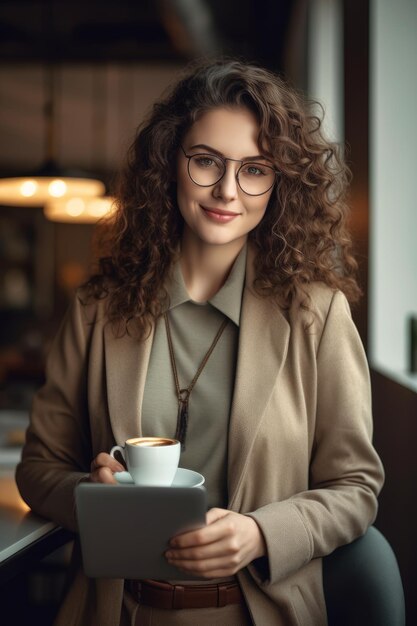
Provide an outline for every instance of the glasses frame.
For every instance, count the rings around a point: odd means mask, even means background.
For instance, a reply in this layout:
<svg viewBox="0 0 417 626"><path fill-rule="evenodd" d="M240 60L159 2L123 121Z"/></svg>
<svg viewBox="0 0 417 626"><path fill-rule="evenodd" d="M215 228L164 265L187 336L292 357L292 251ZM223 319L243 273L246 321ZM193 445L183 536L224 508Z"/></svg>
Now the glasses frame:
<svg viewBox="0 0 417 626"><path fill-rule="evenodd" d="M187 170L189 177L193 183L200 187L209 188L207 187L212 187L220 182L226 173L226 167L227 161L237 162L241 164L235 174L237 184L243 193L252 197L257 197L265 194L273 188L276 182L276 177L280 173L271 166L267 165L275 174L275 178L272 184L267 190L257 194L250 193L244 190L241 185L239 179L239 173L243 166L250 163L261 165L261 164L251 160L247 161L224 157L220 155L206 152L200 153L196 153L191 155L187 154L181 143L180 146L184 155L188 160ZM224 171L218 180L208 185L203 185L195 181L191 175L190 170L190 165L191 159L198 156L204 156L215 157L223 162Z"/></svg>

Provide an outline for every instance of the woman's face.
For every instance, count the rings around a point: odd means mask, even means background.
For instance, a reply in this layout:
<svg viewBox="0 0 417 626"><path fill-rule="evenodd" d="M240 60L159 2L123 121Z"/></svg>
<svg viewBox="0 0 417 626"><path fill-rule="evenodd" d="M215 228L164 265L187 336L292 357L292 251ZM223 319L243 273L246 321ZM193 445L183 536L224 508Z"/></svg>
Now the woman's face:
<svg viewBox="0 0 417 626"><path fill-rule="evenodd" d="M236 177L236 173L242 163L226 160L226 170L222 179L212 186L202 187L193 182L188 173L188 159L180 147L177 159L177 198L179 209L185 222L184 236L199 243L220 246L231 246L235 249L241 249L249 234L263 218L272 190L257 196L246 195L239 186ZM263 157L257 142L259 126L254 114L244 107L231 109L223 108L214 109L202 115L192 126L183 138L182 145L186 155L207 153L238 160L249 160L263 165L272 164ZM200 167L205 168L212 166L211 160L203 160ZM252 167L247 175L253 177L260 173Z"/></svg>

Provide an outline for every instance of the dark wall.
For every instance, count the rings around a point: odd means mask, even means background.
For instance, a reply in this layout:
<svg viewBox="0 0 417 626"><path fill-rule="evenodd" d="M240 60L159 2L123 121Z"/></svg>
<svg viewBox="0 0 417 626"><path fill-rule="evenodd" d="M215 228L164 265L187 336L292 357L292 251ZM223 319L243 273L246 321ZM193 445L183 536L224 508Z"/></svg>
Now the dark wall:
<svg viewBox="0 0 417 626"><path fill-rule="evenodd" d="M375 525L380 529L390 542L398 559L406 597L407 624L417 624L417 596L416 592L417 570L417 455L416 451L417 437L417 394L372 370L374 425L374 442L384 464L386 475L386 482L380 497L380 510ZM352 212L352 228L360 266L360 281L365 294L354 316L365 346L368 342L368 277L369 231L372 227L369 218L369 0L344 0L345 46L345 135L349 148L349 158L353 176L351 196Z"/></svg>
<svg viewBox="0 0 417 626"><path fill-rule="evenodd" d="M380 497L380 507L376 525L390 541L398 560L405 590L407 613L407 624L417 624L417 603L416 592L417 570L417 456L416 452L417 434L417 393L407 389L376 372L372 372L375 435L374 436L375 445L382 459L386 472L386 481Z"/></svg>

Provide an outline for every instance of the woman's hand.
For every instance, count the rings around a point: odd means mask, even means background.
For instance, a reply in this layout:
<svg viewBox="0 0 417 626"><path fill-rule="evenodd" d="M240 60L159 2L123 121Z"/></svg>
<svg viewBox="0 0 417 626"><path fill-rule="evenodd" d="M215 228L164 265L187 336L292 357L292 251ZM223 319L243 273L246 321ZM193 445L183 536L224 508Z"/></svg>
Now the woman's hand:
<svg viewBox="0 0 417 626"><path fill-rule="evenodd" d="M261 530L253 518L234 512L218 508L213 508L207 512L207 526L197 530L178 535L171 539L169 548L165 555L169 563L186 572L204 578L215 578L233 575L253 560L266 554L266 546Z"/></svg>
<svg viewBox="0 0 417 626"><path fill-rule="evenodd" d="M113 475L114 473L126 470L118 461L109 454L102 452L97 455L91 464L90 482L113 484L118 484Z"/></svg>

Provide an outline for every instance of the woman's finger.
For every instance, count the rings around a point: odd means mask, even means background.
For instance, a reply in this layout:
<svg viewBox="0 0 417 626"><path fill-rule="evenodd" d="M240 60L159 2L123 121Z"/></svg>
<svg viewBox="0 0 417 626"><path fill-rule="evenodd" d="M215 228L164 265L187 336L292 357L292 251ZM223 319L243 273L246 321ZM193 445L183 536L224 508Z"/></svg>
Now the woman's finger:
<svg viewBox="0 0 417 626"><path fill-rule="evenodd" d="M101 452L95 457L91 463L90 482L113 484L117 482L114 477L113 474L124 470L123 466L109 454L104 452Z"/></svg>
<svg viewBox="0 0 417 626"><path fill-rule="evenodd" d="M171 539L169 544L171 548L186 548L205 545L221 540L224 537L232 536L235 532L235 522L232 516L228 516L226 510L226 515L222 516L206 526L194 531L190 531L176 536Z"/></svg>
<svg viewBox="0 0 417 626"><path fill-rule="evenodd" d="M206 521L207 525L209 525L222 518L225 517L231 513L229 510L220 508L212 508L207 512L206 517Z"/></svg>
<svg viewBox="0 0 417 626"><path fill-rule="evenodd" d="M113 475L113 471L108 467L101 467L94 471L90 473L90 482L102 483L113 484L118 484Z"/></svg>
<svg viewBox="0 0 417 626"><path fill-rule="evenodd" d="M125 468L113 457L109 453L101 452L94 458L91 464L91 470L92 472L102 467L108 467L111 471L116 472L123 471Z"/></svg>
<svg viewBox="0 0 417 626"><path fill-rule="evenodd" d="M166 551L165 556L170 560L186 561L188 560L193 561L210 559L214 558L218 558L222 556L235 554L239 552L239 548L236 541L230 541L226 539L225 539L207 544L206 545L188 548L176 549L170 549Z"/></svg>
<svg viewBox="0 0 417 626"><path fill-rule="evenodd" d="M241 558L236 555L234 558L226 557L217 557L212 559L198 560L172 560L168 559L168 562L182 571L201 577L208 578L215 578L223 576L232 576L247 564L244 559Z"/></svg>

